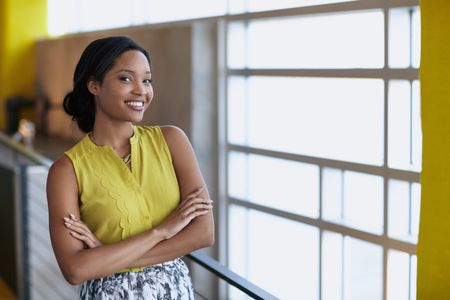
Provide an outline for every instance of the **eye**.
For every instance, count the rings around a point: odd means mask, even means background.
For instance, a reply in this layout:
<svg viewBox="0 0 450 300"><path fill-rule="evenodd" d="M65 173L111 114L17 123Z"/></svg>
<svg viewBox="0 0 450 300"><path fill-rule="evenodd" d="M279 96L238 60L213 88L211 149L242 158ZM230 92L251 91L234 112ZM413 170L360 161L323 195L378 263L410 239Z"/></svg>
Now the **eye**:
<svg viewBox="0 0 450 300"><path fill-rule="evenodd" d="M152 83L152 79L146 79L142 82L145 84L149 84Z"/></svg>
<svg viewBox="0 0 450 300"><path fill-rule="evenodd" d="M127 76L123 76L119 78L121 81L127 82L131 82L131 78Z"/></svg>

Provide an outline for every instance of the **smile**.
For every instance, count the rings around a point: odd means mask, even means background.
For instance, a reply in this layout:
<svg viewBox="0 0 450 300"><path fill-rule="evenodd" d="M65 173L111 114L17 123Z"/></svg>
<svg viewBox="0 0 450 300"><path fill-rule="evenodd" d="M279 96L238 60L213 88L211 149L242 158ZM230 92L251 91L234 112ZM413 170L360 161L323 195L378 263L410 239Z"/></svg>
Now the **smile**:
<svg viewBox="0 0 450 300"><path fill-rule="evenodd" d="M140 101L126 101L125 104L132 107L138 107L136 108L142 107L144 106L144 102Z"/></svg>

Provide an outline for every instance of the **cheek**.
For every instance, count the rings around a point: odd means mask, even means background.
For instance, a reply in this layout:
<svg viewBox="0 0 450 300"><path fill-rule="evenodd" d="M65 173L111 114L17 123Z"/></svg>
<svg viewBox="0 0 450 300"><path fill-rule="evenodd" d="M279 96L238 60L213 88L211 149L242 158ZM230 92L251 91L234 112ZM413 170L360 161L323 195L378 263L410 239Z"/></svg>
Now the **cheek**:
<svg viewBox="0 0 450 300"><path fill-rule="evenodd" d="M153 98L154 94L154 91L152 87L150 87L147 92L149 101L151 102Z"/></svg>

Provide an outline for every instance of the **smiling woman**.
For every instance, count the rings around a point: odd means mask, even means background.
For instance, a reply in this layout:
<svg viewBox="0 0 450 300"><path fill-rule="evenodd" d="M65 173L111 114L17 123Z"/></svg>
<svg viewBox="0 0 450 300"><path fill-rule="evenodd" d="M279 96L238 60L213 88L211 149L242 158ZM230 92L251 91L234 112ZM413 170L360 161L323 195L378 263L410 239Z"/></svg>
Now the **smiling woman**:
<svg viewBox="0 0 450 300"><path fill-rule="evenodd" d="M211 245L214 240L212 205L194 153L189 141L183 131L173 126L133 126L134 122L140 122L153 97L149 53L127 37L111 37L93 41L84 51L75 70L73 91L64 98L64 110L72 116L86 136L51 167L47 182L47 191L52 245L61 271L68 282L81 285L80 299L193 299L193 290L188 270L180 257L194 250Z"/></svg>

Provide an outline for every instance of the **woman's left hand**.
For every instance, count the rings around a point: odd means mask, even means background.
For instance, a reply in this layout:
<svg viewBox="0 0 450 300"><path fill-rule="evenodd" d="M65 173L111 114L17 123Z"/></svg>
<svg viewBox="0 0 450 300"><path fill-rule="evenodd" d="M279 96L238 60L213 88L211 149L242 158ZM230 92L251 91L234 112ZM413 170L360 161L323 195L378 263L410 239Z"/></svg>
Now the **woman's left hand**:
<svg viewBox="0 0 450 300"><path fill-rule="evenodd" d="M102 244L91 231L86 224L79 220L75 218L74 214L70 214L69 217L65 217L64 220L65 225L70 231L71 236L83 242L89 248L95 248L102 245Z"/></svg>

